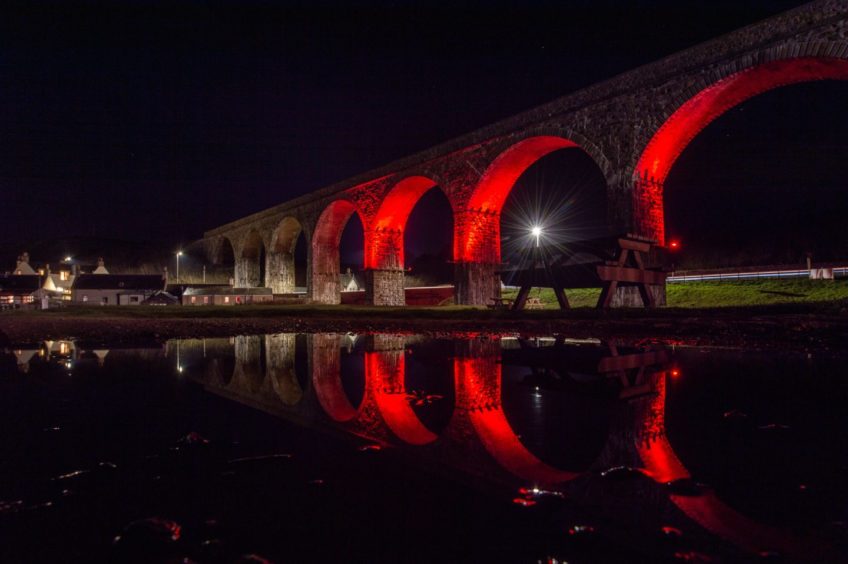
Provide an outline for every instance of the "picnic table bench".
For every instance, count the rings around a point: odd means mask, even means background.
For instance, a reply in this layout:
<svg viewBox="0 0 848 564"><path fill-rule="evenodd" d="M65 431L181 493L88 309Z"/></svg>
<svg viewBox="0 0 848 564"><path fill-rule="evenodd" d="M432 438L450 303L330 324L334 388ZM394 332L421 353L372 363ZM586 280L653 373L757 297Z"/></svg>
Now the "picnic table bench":
<svg viewBox="0 0 848 564"><path fill-rule="evenodd" d="M567 310L570 306L563 288L579 288L598 287L602 288L596 308L609 308L618 287L636 286L645 307L655 307L656 303L649 286L665 284L666 272L658 268L646 268L647 256L655 245L654 241L630 234L580 241L573 241L564 245L565 251L555 256L546 256L543 249L537 249L530 265L524 268L509 268L500 270L499 274L508 283L519 286L519 290L511 308L518 311L528 305L528 297L532 287L551 287L561 308Z"/></svg>

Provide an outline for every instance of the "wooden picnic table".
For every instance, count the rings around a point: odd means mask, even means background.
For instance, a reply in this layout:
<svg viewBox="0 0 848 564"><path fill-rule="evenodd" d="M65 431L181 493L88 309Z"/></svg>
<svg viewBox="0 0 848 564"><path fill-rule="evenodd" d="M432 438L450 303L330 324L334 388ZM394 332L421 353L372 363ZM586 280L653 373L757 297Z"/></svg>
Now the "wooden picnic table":
<svg viewBox="0 0 848 564"><path fill-rule="evenodd" d="M499 273L511 283L519 286L519 292L512 306L515 311L525 308L532 287L551 287L561 308L567 310L570 306L563 288L577 288L598 287L602 288L596 308L608 308L618 287L634 286L638 288L644 307L656 307L656 302L648 286L665 284L666 274L662 269L646 267L648 255L655 245L654 241L630 234L580 241L572 241L562 246L567 250L555 256L547 256L543 249L537 250L530 267L502 269Z"/></svg>

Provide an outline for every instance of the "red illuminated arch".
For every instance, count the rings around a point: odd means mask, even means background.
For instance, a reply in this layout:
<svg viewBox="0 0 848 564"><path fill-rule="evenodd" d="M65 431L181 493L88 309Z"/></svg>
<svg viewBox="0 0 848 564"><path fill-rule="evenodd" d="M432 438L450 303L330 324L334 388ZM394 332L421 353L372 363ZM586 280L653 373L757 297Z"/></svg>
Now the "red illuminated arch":
<svg viewBox="0 0 848 564"><path fill-rule="evenodd" d="M335 200L326 207L319 217L312 239L312 245L313 253L321 253L328 249L335 249L336 255L338 255L338 250L343 230L352 214L358 211L354 203L347 200Z"/></svg>
<svg viewBox="0 0 848 564"><path fill-rule="evenodd" d="M714 120L733 107L757 95L781 86L811 81L848 78L848 61L834 58L795 58L764 63L730 75L705 88L684 102L663 124L650 140L636 165L635 174L637 185L634 202L637 212L636 225L645 232L648 228L656 233L644 233L664 243L664 221L662 215L662 185L677 158L696 135Z"/></svg>
<svg viewBox="0 0 848 564"><path fill-rule="evenodd" d="M422 196L437 184L432 179L422 176L410 176L398 182L387 194L379 208L366 238L365 267L378 269L391 268L402 268L404 264L403 247L403 234L409 214Z"/></svg>
<svg viewBox="0 0 848 564"><path fill-rule="evenodd" d="M474 262L500 262L500 213L509 194L518 178L535 162L556 150L580 147L573 141L556 135L540 135L527 138L509 147L492 162L483 174L468 203L467 209L471 212L480 212L475 219L465 218L465 222L461 226L457 221L454 245L454 259L459 261Z"/></svg>
<svg viewBox="0 0 848 564"><path fill-rule="evenodd" d="M473 426L484 447L501 466L514 475L538 485L562 483L578 477L579 473L561 470L546 464L528 450L521 442L509 423L503 410L500 399L501 391L501 364L490 358L456 358L454 362L454 375L458 401L469 408L469 416Z"/></svg>
<svg viewBox="0 0 848 564"><path fill-rule="evenodd" d="M395 435L406 443L419 446L431 443L437 439L437 435L428 429L418 418L411 406L405 393L405 352L401 351L377 351L365 353L365 368L368 385L374 392L373 396L383 420Z"/></svg>
<svg viewBox="0 0 848 564"><path fill-rule="evenodd" d="M353 203L347 200L335 200L326 207L319 217L311 241L312 299L322 303L339 303L339 294L340 252L339 247L343 231L351 216L359 211ZM360 213L360 220L363 219Z"/></svg>

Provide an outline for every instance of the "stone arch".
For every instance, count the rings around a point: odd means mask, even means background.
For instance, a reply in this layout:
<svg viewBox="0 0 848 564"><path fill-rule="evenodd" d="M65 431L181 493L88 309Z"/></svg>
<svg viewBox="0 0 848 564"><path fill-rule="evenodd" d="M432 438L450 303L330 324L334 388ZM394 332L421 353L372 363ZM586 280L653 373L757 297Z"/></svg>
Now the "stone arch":
<svg viewBox="0 0 848 564"><path fill-rule="evenodd" d="M353 213L358 213L363 225L367 225L355 203L345 199L340 199L332 202L324 208L317 221L311 240L311 299L315 302L329 304L340 304L340 254L339 247L343 231Z"/></svg>
<svg viewBox="0 0 848 564"><path fill-rule="evenodd" d="M229 237L225 236L220 236L215 238L211 246L208 258L213 265L221 265L234 263L235 257L235 247Z"/></svg>
<svg viewBox="0 0 848 564"><path fill-rule="evenodd" d="M432 178L422 175L411 175L401 179L393 185L383 199L370 225L366 230L365 245L366 290L368 303L376 305L405 305L404 282L404 233L409 215L423 196L438 185Z"/></svg>
<svg viewBox="0 0 848 564"><path fill-rule="evenodd" d="M295 249L298 239L303 229L300 221L292 216L287 216L280 221L272 235L270 247L267 257L267 263L266 286L270 287L275 294L290 293L295 291L296 282Z"/></svg>
<svg viewBox="0 0 848 564"><path fill-rule="evenodd" d="M264 239L257 230L253 229L247 233L242 242L240 251L236 259L235 278L235 286L240 287L249 288L262 286L264 283L265 273L266 245Z"/></svg>
<svg viewBox="0 0 848 564"><path fill-rule="evenodd" d="M207 244L207 258L210 264L207 269L207 281L214 283L228 284L233 285L235 278L234 273L236 262L235 246L230 238L226 236L219 236L210 240Z"/></svg>
<svg viewBox="0 0 848 564"><path fill-rule="evenodd" d="M500 295L500 285L494 270L501 261L500 232L500 215L507 197L518 179L531 165L552 152L563 149L575 148L583 150L595 161L604 177L608 179L610 166L592 145L589 150L574 140L579 136L559 134L547 130L532 133L502 150L490 163L473 189L464 209L456 214L454 238L454 259L457 263L456 292L458 302L466 304L486 304L492 296Z"/></svg>
<svg viewBox="0 0 848 564"><path fill-rule="evenodd" d="M404 265L403 246L403 234L409 215L422 196L437 185L436 181L426 176L417 175L405 177L394 184L383 199L370 226L366 244L366 268L383 269L402 269Z"/></svg>
<svg viewBox="0 0 848 564"><path fill-rule="evenodd" d="M740 70L738 63L713 73L713 81L704 80L693 95L690 90L683 93L664 116L658 129L653 133L639 157L634 169L633 226L635 230L664 244L663 186L666 178L676 160L692 140L708 125L730 109L747 100L765 92L782 86L820 80L848 80L848 60L842 58L807 56L803 52L793 58L770 60L767 54L754 55L745 59L758 62ZM810 44L805 47L814 55L819 51L820 45Z"/></svg>

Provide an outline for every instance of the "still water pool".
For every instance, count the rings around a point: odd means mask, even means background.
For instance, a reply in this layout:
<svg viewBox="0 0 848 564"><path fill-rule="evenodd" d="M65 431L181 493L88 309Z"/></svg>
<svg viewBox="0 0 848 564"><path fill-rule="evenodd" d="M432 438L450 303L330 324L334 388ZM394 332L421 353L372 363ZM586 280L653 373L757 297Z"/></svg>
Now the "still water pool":
<svg viewBox="0 0 848 564"><path fill-rule="evenodd" d="M106 561L183 562L507 562L848 561L848 380L844 354L804 355L674 347L656 342L639 344L505 335L455 335L443 338L390 334L332 334L318 333L179 340L118 348L72 340L14 344L0 360L0 560L7 562Z"/></svg>

